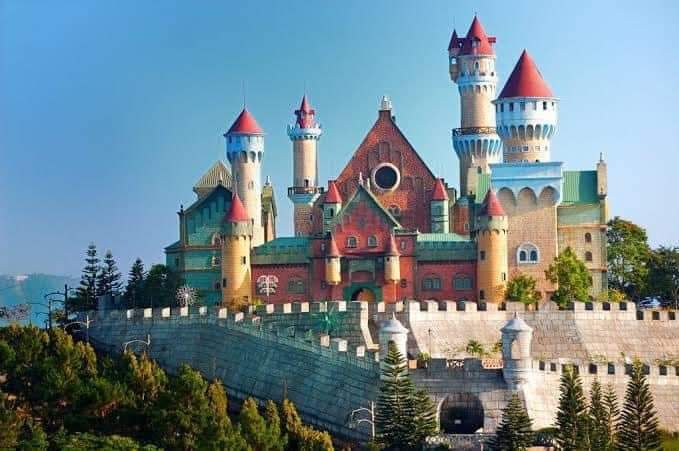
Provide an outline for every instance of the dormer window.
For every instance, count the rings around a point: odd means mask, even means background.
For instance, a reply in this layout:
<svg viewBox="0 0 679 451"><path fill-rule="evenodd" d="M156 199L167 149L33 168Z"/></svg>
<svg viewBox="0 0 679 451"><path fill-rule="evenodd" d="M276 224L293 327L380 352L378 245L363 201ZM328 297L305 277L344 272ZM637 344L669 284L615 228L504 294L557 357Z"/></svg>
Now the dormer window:
<svg viewBox="0 0 679 451"><path fill-rule="evenodd" d="M374 236L369 236L367 241L368 247L377 247L377 238Z"/></svg>
<svg viewBox="0 0 679 451"><path fill-rule="evenodd" d="M358 241L356 237L354 236L348 236L346 240L346 247L349 248L356 248L358 244Z"/></svg>

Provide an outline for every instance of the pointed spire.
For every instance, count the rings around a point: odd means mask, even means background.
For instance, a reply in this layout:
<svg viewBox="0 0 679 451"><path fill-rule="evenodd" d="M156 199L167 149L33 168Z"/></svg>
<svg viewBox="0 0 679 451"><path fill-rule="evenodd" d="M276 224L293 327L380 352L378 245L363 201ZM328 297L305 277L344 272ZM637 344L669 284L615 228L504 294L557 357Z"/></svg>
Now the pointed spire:
<svg viewBox="0 0 679 451"><path fill-rule="evenodd" d="M443 183L442 179L436 179L436 180L431 200L436 201L444 201L449 200L445 187Z"/></svg>
<svg viewBox="0 0 679 451"><path fill-rule="evenodd" d="M255 135L259 135L263 134L263 131L252 114L246 108L243 109L232 125L227 132L226 135L236 134Z"/></svg>
<svg viewBox="0 0 679 451"><path fill-rule="evenodd" d="M327 257L339 257L341 256L333 234L330 234L330 238L326 254Z"/></svg>
<svg viewBox="0 0 679 451"><path fill-rule="evenodd" d="M246 222L250 220L245 209L237 193L235 190L232 198L231 207L225 218L225 222Z"/></svg>
<svg viewBox="0 0 679 451"><path fill-rule="evenodd" d="M324 202L327 203L342 203L342 199L338 189L336 185L335 181L331 180L328 183L328 190L326 194Z"/></svg>
<svg viewBox="0 0 679 451"><path fill-rule="evenodd" d="M480 210L479 215L482 216L507 216L499 200L491 187L490 187L485 197Z"/></svg>
<svg viewBox="0 0 679 451"><path fill-rule="evenodd" d="M552 92L543 78L534 61L528 53L526 49L524 49L512 72L507 81L498 98L525 97L553 97Z"/></svg>
<svg viewBox="0 0 679 451"><path fill-rule="evenodd" d="M472 23L466 36L463 40L462 46L460 54L465 55L493 55L494 51L492 46L496 41L495 37L487 36L487 35L477 16L474 16Z"/></svg>
<svg viewBox="0 0 679 451"><path fill-rule="evenodd" d="M454 29L449 42L448 49L450 51L455 49L459 49L460 45L460 40L457 34L455 29Z"/></svg>
<svg viewBox="0 0 679 451"><path fill-rule="evenodd" d="M318 126L315 122L315 110L311 107L310 103L307 98L306 94L304 94L302 100L299 110L295 110L295 114L297 117L296 124L301 128L315 128Z"/></svg>
<svg viewBox="0 0 679 451"><path fill-rule="evenodd" d="M387 247L386 254L388 256L400 256L396 242L394 234L391 234L390 237Z"/></svg>

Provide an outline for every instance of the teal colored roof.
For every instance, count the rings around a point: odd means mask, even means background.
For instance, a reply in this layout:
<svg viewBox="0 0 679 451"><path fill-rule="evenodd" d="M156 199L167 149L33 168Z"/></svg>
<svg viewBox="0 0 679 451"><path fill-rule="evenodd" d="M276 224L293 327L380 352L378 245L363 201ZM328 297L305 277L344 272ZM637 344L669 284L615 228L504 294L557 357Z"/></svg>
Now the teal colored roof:
<svg viewBox="0 0 679 451"><path fill-rule="evenodd" d="M440 261L463 260L476 260L476 244L472 241L465 237L454 233L422 233L417 236L416 253L418 261Z"/></svg>
<svg viewBox="0 0 679 451"><path fill-rule="evenodd" d="M562 205L579 204L587 204L598 203L599 199L597 191L597 175L596 171L563 171L563 184Z"/></svg>
<svg viewBox="0 0 679 451"><path fill-rule="evenodd" d="M401 226L397 219L382 205L372 192L367 189L363 185L359 185L351 197L343 207L338 215L335 216L332 222L331 227L342 223L344 216L348 214L358 205L361 200L368 200L373 207L378 213L383 215L391 225L394 228L401 228Z"/></svg>
<svg viewBox="0 0 679 451"><path fill-rule="evenodd" d="M180 245L180 241L177 241L166 247L165 246L165 250L170 250L177 249L181 247Z"/></svg>
<svg viewBox="0 0 679 451"><path fill-rule="evenodd" d="M254 248L252 259L253 264L291 264L295 263L302 264L308 263L309 252L310 248L310 239L307 237L280 237L275 239Z"/></svg>
<svg viewBox="0 0 679 451"><path fill-rule="evenodd" d="M483 200L491 184L491 174L477 174L476 195L476 199L477 203L481 203Z"/></svg>

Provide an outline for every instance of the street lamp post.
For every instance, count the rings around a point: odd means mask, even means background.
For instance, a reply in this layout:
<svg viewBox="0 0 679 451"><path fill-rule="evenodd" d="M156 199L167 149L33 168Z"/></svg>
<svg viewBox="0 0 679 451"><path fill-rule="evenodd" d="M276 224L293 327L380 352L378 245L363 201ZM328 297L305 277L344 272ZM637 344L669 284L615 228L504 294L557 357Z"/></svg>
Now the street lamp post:
<svg viewBox="0 0 679 451"><path fill-rule="evenodd" d="M362 423L366 423L370 424L371 428L371 436L374 440L375 436L375 413L374 402L370 400L370 408L361 407L352 411L349 416L349 427L353 428ZM369 418L360 418L356 419L355 416L362 412L369 413Z"/></svg>
<svg viewBox="0 0 679 451"><path fill-rule="evenodd" d="M150 349L151 337L150 339L150 334L147 334L147 336L146 340L136 339L128 341L123 343L123 352L124 354L127 350L128 345L129 345L136 342L146 344L148 350L149 347Z"/></svg>
<svg viewBox="0 0 679 451"><path fill-rule="evenodd" d="M86 314L86 318L85 321L80 321L78 320L67 323L62 326L65 332L67 328L68 327L74 324L81 324L85 326L86 330L86 342L89 343L89 330L90 324L95 321L94 320L90 320L88 314Z"/></svg>

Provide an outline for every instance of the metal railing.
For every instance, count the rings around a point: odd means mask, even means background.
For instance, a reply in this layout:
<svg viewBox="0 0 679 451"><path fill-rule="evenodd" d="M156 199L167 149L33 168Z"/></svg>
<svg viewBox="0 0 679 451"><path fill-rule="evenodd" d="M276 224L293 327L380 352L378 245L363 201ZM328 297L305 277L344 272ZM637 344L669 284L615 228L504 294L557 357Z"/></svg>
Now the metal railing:
<svg viewBox="0 0 679 451"><path fill-rule="evenodd" d="M288 195L301 194L321 194L325 191L323 187L289 187L288 190Z"/></svg>
<svg viewBox="0 0 679 451"><path fill-rule="evenodd" d="M459 136L481 134L496 134L497 132L496 127L467 127L465 128L457 128L453 129L453 136Z"/></svg>

